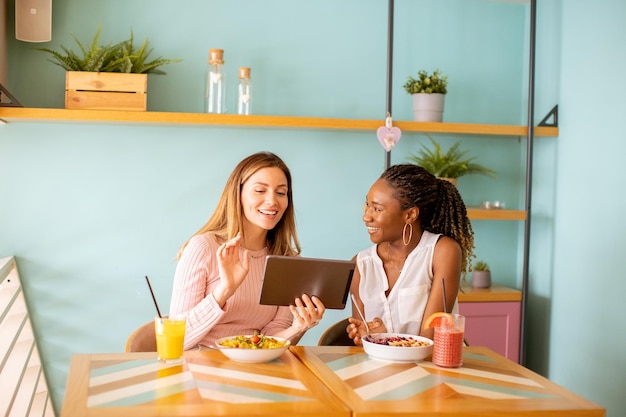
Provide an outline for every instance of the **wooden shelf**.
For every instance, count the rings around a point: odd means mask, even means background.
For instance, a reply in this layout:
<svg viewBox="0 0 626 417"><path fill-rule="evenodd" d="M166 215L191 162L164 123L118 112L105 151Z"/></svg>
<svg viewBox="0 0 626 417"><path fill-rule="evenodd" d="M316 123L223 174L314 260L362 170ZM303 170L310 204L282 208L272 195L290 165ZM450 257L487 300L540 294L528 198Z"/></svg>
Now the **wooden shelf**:
<svg viewBox="0 0 626 417"><path fill-rule="evenodd" d="M473 220L508 220L521 221L526 220L526 212L522 210L489 209L476 208L472 208L468 207L467 209L468 217Z"/></svg>
<svg viewBox="0 0 626 417"><path fill-rule="evenodd" d="M468 283L462 283L460 291L458 295L458 303L469 302L500 302L521 301L522 297L521 291L514 289L494 284L489 288L474 288Z"/></svg>
<svg viewBox="0 0 626 417"><path fill-rule="evenodd" d="M192 113L128 111L103 111L44 108L0 107L0 119L8 123L57 122L83 123L96 122L125 124L174 125L201 125L217 127L227 127L317 129L363 131L374 131L384 123L382 120L369 120L281 116L243 115ZM512 136L525 136L527 128L523 126L450 123L433 123L400 121L393 124L406 132L422 132ZM518 221L527 219L525 211L492 209L468 208L469 219L480 220L513 220ZM558 127L536 127L535 134L539 136L558 136Z"/></svg>
<svg viewBox="0 0 626 417"><path fill-rule="evenodd" d="M99 122L128 124L177 125L198 125L232 127L256 127L368 131L374 131L379 127L384 125L384 120L370 120L284 116L251 115L247 116L226 114L217 115L213 114L197 113L161 112L75 110L51 108L0 107L0 120L10 123L23 122ZM406 132L456 133L463 134L513 136L527 136L527 126L456 123L436 123L401 121L393 121L395 126ZM558 137L558 127L535 127L535 136Z"/></svg>

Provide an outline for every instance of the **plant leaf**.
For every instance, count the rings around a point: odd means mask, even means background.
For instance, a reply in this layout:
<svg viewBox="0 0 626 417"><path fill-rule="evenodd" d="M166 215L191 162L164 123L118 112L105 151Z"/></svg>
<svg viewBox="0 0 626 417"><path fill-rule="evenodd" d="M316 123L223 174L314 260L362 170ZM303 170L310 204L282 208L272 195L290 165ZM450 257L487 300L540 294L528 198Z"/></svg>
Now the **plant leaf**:
<svg viewBox="0 0 626 417"><path fill-rule="evenodd" d="M61 52L45 48L35 48L41 51L51 54L49 61L69 71L119 72L124 73L149 73L166 74L158 68L167 64L183 61L181 59L165 59L160 57L154 60L147 62L148 57L152 51L149 47L149 41L147 37L136 51L134 45L134 36L132 29L128 39L115 44L111 42L105 45L100 45L100 38L102 29L100 25L90 44L87 48L76 36L72 35L82 56L64 46L60 46Z"/></svg>
<svg viewBox="0 0 626 417"><path fill-rule="evenodd" d="M473 162L476 158L466 156L469 151L460 149L461 142L457 141L445 152L437 141L429 135L426 135L432 145L432 150L423 143L416 154L411 154L408 159L417 165L421 166L434 175L441 178L457 178L464 175L474 174L478 174L495 177L495 171L477 163Z"/></svg>

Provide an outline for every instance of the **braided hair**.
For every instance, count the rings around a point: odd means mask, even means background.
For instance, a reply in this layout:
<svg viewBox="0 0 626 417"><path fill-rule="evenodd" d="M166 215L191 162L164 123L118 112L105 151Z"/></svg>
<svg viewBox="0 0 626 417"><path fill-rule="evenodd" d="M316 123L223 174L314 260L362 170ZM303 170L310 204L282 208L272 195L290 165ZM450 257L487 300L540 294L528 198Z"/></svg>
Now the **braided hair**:
<svg viewBox="0 0 626 417"><path fill-rule="evenodd" d="M393 190L393 197L399 200L402 211L415 206L420 209L419 219L422 229L433 233L442 234L452 238L460 245L462 253L461 270L464 273L471 270L471 263L474 256L474 234L465 205L456 187L447 180L438 178L420 166L412 164L398 164L390 167L384 171L380 178L384 180Z"/></svg>

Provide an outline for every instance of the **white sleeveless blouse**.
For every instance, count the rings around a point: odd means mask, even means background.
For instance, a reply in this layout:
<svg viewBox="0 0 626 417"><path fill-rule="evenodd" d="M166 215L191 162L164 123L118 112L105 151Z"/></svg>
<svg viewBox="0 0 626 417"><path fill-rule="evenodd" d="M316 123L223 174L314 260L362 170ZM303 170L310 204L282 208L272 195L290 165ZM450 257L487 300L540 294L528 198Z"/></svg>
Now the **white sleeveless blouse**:
<svg viewBox="0 0 626 417"><path fill-rule="evenodd" d="M370 321L377 317L382 319L388 332L415 334L419 334L424 312L433 282L432 261L435 245L441 235L424 231L417 247L408 255L398 279L388 296L384 295L389 287L382 261L377 254L375 245L358 253L357 258L357 266L360 272L359 294L364 306L364 313L366 320Z"/></svg>

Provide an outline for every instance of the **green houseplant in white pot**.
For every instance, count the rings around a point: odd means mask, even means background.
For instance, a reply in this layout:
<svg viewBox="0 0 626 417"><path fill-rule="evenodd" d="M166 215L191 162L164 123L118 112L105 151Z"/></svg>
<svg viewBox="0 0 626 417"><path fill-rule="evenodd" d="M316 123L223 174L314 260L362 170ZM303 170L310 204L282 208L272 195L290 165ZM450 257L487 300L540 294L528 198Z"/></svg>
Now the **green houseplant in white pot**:
<svg viewBox="0 0 626 417"><path fill-rule="evenodd" d="M478 288L489 288L491 285L491 272L488 264L484 261L477 261L473 268L471 282L473 287Z"/></svg>
<svg viewBox="0 0 626 417"><path fill-rule="evenodd" d="M444 103L447 92L448 76L441 73L438 68L431 75L425 70L419 70L417 79L409 76L407 81L403 86L406 92L412 95L413 101L413 115L415 121L424 122L441 122L443 119Z"/></svg>
<svg viewBox="0 0 626 417"><path fill-rule="evenodd" d="M444 152L441 145L431 136L426 135L432 145L432 149L423 143L416 154L411 154L408 159L411 162L424 168L437 177L446 179L456 185L456 179L462 176L472 174L477 174L495 177L495 171L475 162L476 157L472 157L467 155L469 151L460 149L461 142L459 141L452 145L448 150Z"/></svg>

